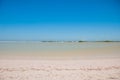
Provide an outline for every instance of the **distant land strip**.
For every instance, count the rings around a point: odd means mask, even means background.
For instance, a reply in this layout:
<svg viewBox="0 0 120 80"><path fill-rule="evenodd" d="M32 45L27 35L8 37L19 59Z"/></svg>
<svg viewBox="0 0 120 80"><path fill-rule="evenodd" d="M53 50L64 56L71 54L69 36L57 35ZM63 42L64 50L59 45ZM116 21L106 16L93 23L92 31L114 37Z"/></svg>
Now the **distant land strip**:
<svg viewBox="0 0 120 80"><path fill-rule="evenodd" d="M120 41L116 41L108 40L94 41L87 41L83 40L73 41L60 41L48 40L42 40L44 41L38 40L0 40L0 42L80 42L78 43L85 42L120 42Z"/></svg>

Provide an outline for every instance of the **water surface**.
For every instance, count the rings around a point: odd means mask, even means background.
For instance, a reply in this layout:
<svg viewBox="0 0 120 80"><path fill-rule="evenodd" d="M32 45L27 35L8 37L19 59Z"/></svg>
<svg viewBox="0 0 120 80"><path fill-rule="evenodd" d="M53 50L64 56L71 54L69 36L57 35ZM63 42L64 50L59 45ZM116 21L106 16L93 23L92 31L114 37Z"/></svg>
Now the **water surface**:
<svg viewBox="0 0 120 80"><path fill-rule="evenodd" d="M0 55L1 57L10 56L21 56L25 57L25 56L29 57L33 56L31 57L84 57L82 56L87 57L119 57L120 55L120 42L79 42L81 43L75 42L47 42L31 41L25 41L27 42L23 41L1 41L0 44Z"/></svg>

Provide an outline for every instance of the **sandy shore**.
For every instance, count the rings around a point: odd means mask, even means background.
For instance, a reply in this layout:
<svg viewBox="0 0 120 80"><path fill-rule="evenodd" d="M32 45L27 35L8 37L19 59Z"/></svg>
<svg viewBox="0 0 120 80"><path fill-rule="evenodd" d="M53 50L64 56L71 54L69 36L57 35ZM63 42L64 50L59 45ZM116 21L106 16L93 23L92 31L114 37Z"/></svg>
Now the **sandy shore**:
<svg viewBox="0 0 120 80"><path fill-rule="evenodd" d="M71 43L48 43L30 42L0 42L0 80L120 80L120 42L111 42L107 43L99 42L95 42Z"/></svg>
<svg viewBox="0 0 120 80"><path fill-rule="evenodd" d="M0 60L0 80L120 80L120 59L109 59L97 60L93 59L95 60Z"/></svg>

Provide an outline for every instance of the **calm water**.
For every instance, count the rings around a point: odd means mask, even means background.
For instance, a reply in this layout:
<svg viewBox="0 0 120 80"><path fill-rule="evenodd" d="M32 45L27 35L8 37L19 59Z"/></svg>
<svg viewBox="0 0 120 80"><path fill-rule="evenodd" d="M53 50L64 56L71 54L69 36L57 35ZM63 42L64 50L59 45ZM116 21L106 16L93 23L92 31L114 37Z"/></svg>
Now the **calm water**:
<svg viewBox="0 0 120 80"><path fill-rule="evenodd" d="M1 56L10 55L28 55L26 56L33 55L42 56L42 55L46 56L57 55L55 56L65 55L69 56L72 55L72 56L74 55L79 56L77 55L82 56L87 54L93 55L91 54L95 55L92 53L96 53L99 56L104 53L105 54L106 52L108 56L108 52L109 53L115 56L119 56L117 55L120 54L120 42L105 42L107 43L103 42L80 42L82 43L74 42L63 42L65 43L59 42L43 42L45 43L41 42L22 42L18 41L14 42L9 42L9 41L7 42L0 42L0 54ZM101 52L102 51L104 52Z"/></svg>

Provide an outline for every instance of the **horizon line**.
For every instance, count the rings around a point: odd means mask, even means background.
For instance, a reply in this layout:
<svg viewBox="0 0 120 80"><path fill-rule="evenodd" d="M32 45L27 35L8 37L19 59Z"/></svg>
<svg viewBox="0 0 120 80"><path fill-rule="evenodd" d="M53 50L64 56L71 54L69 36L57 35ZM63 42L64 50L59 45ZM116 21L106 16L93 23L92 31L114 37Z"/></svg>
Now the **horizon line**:
<svg viewBox="0 0 120 80"><path fill-rule="evenodd" d="M38 42L36 41L41 42L120 42L120 40L0 40L1 41L33 41Z"/></svg>

